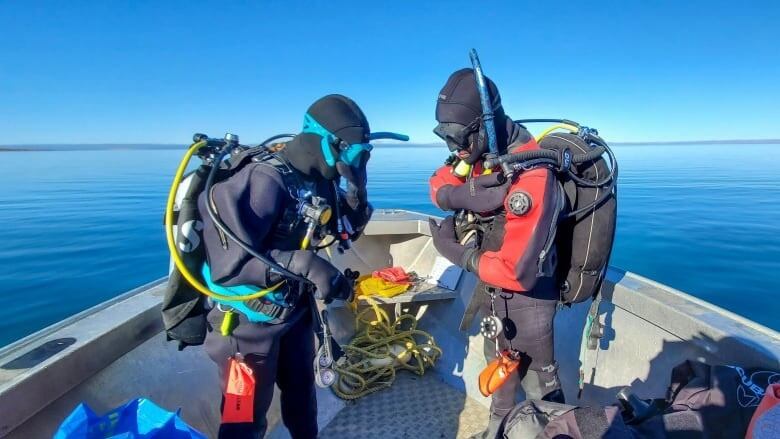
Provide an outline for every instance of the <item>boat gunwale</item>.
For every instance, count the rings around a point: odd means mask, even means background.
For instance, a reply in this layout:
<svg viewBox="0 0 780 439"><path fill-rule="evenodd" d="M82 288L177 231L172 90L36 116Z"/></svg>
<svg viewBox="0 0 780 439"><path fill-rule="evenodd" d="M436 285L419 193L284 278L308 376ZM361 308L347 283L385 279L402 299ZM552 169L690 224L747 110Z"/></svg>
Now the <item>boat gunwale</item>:
<svg viewBox="0 0 780 439"><path fill-rule="evenodd" d="M95 305L32 333L8 344L0 347L0 364L4 363L5 359L14 353L35 342L47 337L57 331L71 325L84 318L97 313L109 307L167 282L168 276L164 276L155 280L136 287L117 296Z"/></svg>

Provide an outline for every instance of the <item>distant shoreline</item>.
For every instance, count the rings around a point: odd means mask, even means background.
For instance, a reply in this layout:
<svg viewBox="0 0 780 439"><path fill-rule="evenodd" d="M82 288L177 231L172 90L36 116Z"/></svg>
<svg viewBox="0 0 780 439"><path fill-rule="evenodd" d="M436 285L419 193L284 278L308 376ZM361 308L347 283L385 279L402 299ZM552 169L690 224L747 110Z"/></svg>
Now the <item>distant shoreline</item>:
<svg viewBox="0 0 780 439"><path fill-rule="evenodd" d="M637 142L633 141L627 142L610 142L610 145L696 145L719 144L780 144L780 139L732 139L730 140L706 140L684 141L667 141Z"/></svg>
<svg viewBox="0 0 780 439"><path fill-rule="evenodd" d="M37 144L35 145L12 145L0 146L0 152L29 152L52 151L99 151L122 150L185 150L187 145L165 144ZM621 146L662 145L707 145L730 144L780 144L780 139L730 139L726 140L706 140L684 141L646 141L610 142L610 145ZM443 147L443 143L424 143L420 144L412 143L377 143L376 146L380 148L392 148L413 146L427 148L436 148Z"/></svg>

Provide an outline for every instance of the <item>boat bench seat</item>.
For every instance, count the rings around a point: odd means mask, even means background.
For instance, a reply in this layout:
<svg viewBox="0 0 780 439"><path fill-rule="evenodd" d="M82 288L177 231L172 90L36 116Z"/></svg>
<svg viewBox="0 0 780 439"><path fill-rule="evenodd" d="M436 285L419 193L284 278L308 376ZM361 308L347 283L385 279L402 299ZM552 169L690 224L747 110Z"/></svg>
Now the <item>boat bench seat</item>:
<svg viewBox="0 0 780 439"><path fill-rule="evenodd" d="M433 285L423 284L422 286L416 287L402 294L393 297L387 298L379 296L371 296L371 299L381 304L403 304L417 302L429 302L443 300L450 300L456 298L458 292ZM334 301L330 307L344 307L346 302L340 301ZM366 304L367 300L364 298L360 298L361 304Z"/></svg>

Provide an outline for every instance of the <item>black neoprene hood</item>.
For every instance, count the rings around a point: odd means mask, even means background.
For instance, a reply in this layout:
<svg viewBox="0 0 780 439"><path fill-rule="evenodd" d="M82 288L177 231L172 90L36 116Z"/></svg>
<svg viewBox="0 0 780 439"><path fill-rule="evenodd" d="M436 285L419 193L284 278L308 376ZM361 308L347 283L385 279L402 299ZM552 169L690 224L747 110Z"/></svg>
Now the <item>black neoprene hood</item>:
<svg viewBox="0 0 780 439"><path fill-rule="evenodd" d="M365 115L355 102L345 96L337 94L330 94L319 99L308 108L307 113L326 129L339 138L349 144L364 143L369 142L370 127Z"/></svg>
<svg viewBox="0 0 780 439"><path fill-rule="evenodd" d="M482 115L480 99L473 70L469 68L465 68L452 73L439 93L436 108L436 120L440 123L456 123L466 126ZM494 82L486 77L487 84L494 112L503 113L500 94Z"/></svg>

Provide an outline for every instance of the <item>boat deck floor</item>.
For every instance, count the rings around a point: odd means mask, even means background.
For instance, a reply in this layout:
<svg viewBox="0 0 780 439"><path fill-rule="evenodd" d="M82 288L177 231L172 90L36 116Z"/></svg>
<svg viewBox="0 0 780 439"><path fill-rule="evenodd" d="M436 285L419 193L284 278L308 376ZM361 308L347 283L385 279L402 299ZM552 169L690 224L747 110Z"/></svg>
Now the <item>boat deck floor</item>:
<svg viewBox="0 0 780 439"><path fill-rule="evenodd" d="M397 376L395 382L391 387L349 403L335 417L321 432L320 438L325 439L336 438L343 439L372 437L373 438L467 438L484 430L487 424L488 416L487 408L446 384L434 373L430 372L421 377L402 370Z"/></svg>

